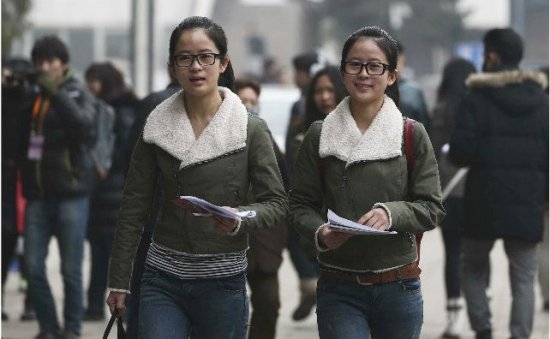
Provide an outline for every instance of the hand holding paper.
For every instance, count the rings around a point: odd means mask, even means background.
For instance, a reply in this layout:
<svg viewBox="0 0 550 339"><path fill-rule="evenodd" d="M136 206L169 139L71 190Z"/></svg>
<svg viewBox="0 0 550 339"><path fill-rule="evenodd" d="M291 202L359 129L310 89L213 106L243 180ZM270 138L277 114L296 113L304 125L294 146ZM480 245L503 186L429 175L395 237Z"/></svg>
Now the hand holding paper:
<svg viewBox="0 0 550 339"><path fill-rule="evenodd" d="M375 228L357 223L339 216L329 209L327 215L330 230L352 234L365 235L385 235L396 234L396 231L389 231L379 230Z"/></svg>
<svg viewBox="0 0 550 339"><path fill-rule="evenodd" d="M253 218L257 215L255 211L239 211L235 212L216 205L212 204L205 200L192 196L179 196L173 200L174 203L197 216L217 216L228 219L237 220L240 218Z"/></svg>

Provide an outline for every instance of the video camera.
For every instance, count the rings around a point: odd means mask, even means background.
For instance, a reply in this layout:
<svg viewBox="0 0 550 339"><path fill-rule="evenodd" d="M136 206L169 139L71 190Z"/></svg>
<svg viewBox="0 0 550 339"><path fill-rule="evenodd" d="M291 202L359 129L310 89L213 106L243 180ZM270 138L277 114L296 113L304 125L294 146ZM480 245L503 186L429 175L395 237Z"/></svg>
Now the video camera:
<svg viewBox="0 0 550 339"><path fill-rule="evenodd" d="M30 61L20 58L11 58L13 59L2 60L2 86L11 87L26 86L33 83L36 79L39 73L39 70L35 69Z"/></svg>

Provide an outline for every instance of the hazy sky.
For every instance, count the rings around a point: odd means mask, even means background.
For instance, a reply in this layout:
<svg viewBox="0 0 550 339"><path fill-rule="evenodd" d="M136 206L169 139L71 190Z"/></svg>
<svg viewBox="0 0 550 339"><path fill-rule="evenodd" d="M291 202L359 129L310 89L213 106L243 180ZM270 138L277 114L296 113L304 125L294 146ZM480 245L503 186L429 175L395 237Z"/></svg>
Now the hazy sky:
<svg viewBox="0 0 550 339"><path fill-rule="evenodd" d="M471 9L472 11L465 21L466 25L469 27L476 28L501 27L508 26L510 22L509 13L510 0L460 0L459 7L463 9Z"/></svg>

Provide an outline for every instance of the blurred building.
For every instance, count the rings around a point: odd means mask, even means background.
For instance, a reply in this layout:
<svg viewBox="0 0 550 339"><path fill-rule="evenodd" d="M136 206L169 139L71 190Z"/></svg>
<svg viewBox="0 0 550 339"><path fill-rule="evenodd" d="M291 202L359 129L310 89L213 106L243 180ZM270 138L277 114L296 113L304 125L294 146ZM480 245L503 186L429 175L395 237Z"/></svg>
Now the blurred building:
<svg viewBox="0 0 550 339"><path fill-rule="evenodd" d="M342 41L333 41L329 33L330 27L339 24L326 19L321 8L323 0L116 0L97 0L93 1L75 0L34 0L28 17L31 27L13 46L11 54L28 57L35 38L48 34L57 34L68 44L71 54L71 60L77 75L81 75L88 65L95 61L111 60L124 71L140 96L150 91L163 88L169 80L166 69L169 36L174 27L184 18L191 15L206 15L223 26L228 36L230 56L237 75L249 74L261 77L266 60L271 61L270 65L279 69L281 80L291 82L292 73L291 58L298 53L319 49L333 61L338 61ZM492 0L493 6L497 4L508 7L509 17L500 27L511 25L519 31L525 39L526 45L524 66L532 68L548 63L548 0ZM438 72L453 51L429 46L421 39L416 43L405 44L409 55L407 66L417 78ZM469 41L479 41L487 27L467 27L470 31L466 36ZM488 1L460 0L481 8Z"/></svg>

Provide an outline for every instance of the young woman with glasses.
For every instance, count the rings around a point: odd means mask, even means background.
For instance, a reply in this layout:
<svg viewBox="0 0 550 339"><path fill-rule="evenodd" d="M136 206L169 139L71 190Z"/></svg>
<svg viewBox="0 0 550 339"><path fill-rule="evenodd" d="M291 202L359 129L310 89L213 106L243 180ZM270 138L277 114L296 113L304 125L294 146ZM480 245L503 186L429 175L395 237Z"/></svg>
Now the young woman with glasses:
<svg viewBox="0 0 550 339"><path fill-rule="evenodd" d="M444 214L441 199L438 172L433 150L425 130L421 124L415 122L413 131L414 165L408 174L404 145L404 119L398 108L398 93L396 81L397 43L388 33L377 27L365 27L353 33L344 44L340 69L343 82L349 94L323 121L313 123L307 133L301 146L294 171L291 200L295 228L319 250L320 277L317 289L317 321L321 339L348 339L368 337L390 339L419 338L423 317L417 250L415 234L432 229L440 222ZM327 223L327 210L355 222L373 227L379 231L396 231L372 235L354 235L333 230Z"/></svg>
<svg viewBox="0 0 550 339"><path fill-rule="evenodd" d="M148 218L156 188L157 178L163 192L163 201L146 261L146 265L141 284L139 338L168 338L245 338L248 320L248 302L246 292L246 252L248 245L248 232L279 224L286 217L287 201L266 124L263 120L249 114L237 95L232 92L234 76L228 55L225 33L219 25L204 17L189 17L179 24L172 33L169 45L169 66L183 89L155 108L149 116L133 153L125 187L122 207L119 216L110 269L109 286L112 290L107 300L110 310L124 311L124 301L129 288L132 260L138 244L141 231ZM256 212L255 218L233 219L194 213L198 211L190 207L182 208L174 203L173 199L182 195L196 196L231 211L252 210ZM256 199L254 204L247 204L249 188Z"/></svg>

